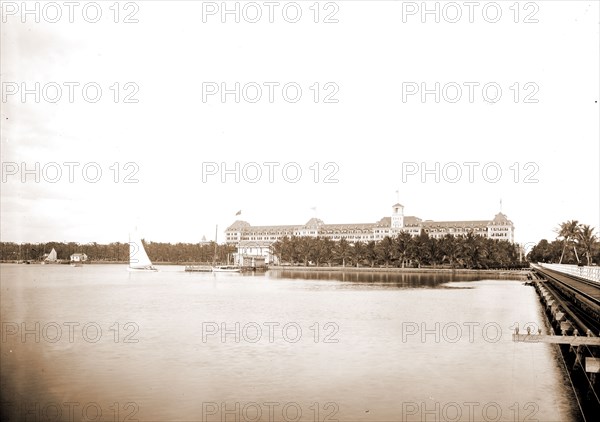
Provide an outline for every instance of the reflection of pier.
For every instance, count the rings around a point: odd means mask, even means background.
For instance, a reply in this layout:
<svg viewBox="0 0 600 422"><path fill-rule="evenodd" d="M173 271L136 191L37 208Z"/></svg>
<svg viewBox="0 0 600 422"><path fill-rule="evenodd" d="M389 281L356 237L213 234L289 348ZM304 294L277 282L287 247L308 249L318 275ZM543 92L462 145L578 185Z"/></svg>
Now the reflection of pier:
<svg viewBox="0 0 600 422"><path fill-rule="evenodd" d="M579 346L583 345L594 346L600 346L600 337L584 336L585 337L575 335L571 336L544 335L540 334L536 335L515 333L512 338L515 342L538 343L564 344L568 344L572 346Z"/></svg>
<svg viewBox="0 0 600 422"><path fill-rule="evenodd" d="M188 272L212 272L212 266L208 265L188 265L186 266L185 267L185 271Z"/></svg>
<svg viewBox="0 0 600 422"><path fill-rule="evenodd" d="M582 413L587 420L600 413L599 383L600 363L600 280L594 279L600 276L599 271L574 268L567 266L541 264L533 266L535 278L533 283L545 308L551 327L551 335L541 334L541 329L536 333L515 331L512 340L516 342L557 344L560 349L566 369L569 374Z"/></svg>
<svg viewBox="0 0 600 422"><path fill-rule="evenodd" d="M214 268L209 265L186 265L185 268L185 272L214 272ZM240 267L236 267L242 272L263 271L267 271L267 267L262 260L262 265L249 265Z"/></svg>

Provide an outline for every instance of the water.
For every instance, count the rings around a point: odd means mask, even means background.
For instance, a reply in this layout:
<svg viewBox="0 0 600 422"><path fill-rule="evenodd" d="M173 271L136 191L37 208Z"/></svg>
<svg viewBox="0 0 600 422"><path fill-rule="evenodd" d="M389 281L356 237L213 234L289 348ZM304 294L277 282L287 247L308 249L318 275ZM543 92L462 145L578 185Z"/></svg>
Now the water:
<svg viewBox="0 0 600 422"><path fill-rule="evenodd" d="M2 337L1 376L3 420L79 420L290 421L507 420L577 420L575 401L552 345L512 343L513 323L544 325L542 311L533 288L515 280L433 274L406 275L349 273L274 272L258 275L186 273L179 266L164 266L159 273L128 273L123 265L87 265L83 267L4 264L0 265Z"/></svg>

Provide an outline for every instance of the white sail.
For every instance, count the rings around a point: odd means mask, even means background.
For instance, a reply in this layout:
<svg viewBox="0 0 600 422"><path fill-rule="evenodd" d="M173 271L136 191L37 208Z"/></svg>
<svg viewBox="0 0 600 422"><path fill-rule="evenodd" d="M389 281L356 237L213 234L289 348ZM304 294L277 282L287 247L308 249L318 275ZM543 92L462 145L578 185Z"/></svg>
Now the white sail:
<svg viewBox="0 0 600 422"><path fill-rule="evenodd" d="M140 237L135 233L130 235L129 246L130 244L130 259L129 268L137 270L156 270L153 266L146 252Z"/></svg>
<svg viewBox="0 0 600 422"><path fill-rule="evenodd" d="M56 261L57 259L57 253L55 249L53 247L51 251L49 254L46 258L46 261Z"/></svg>

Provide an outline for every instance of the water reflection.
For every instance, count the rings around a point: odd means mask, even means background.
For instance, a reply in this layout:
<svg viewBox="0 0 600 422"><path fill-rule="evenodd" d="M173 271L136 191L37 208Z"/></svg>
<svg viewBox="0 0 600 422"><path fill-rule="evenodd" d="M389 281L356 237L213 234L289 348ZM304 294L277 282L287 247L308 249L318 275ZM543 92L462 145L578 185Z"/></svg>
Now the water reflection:
<svg viewBox="0 0 600 422"><path fill-rule="evenodd" d="M267 273L269 277L277 279L320 280L325 280L347 282L363 285L396 288L445 288L446 283L457 281L475 281L485 279L494 279L498 280L519 278L519 274L509 275L489 272L481 274L471 273L446 272L442 273L428 272L376 272L354 271L350 269L346 271L333 271L271 270Z"/></svg>
<svg viewBox="0 0 600 422"><path fill-rule="evenodd" d="M543 324L543 313L533 289L520 281L495 279L490 275L278 271L238 275L190 273L171 266L156 274L131 274L121 265L90 265L80 269L66 266L0 265L0 309L2 322L20 330L23 322L30 331L40 322L39 342L35 341L35 332L24 337L4 331L0 362L2 401L13 403L13 407L2 406L3 420L49 420L39 412L55 403L62 407L63 420L69 420L64 403L79 402L74 420L123 421L128 415L137 420L275 421L295 420L295 404L303 412L300 421L323 421L327 415L341 421L373 421L425 420L418 407L439 408L439 412L426 420L444 420L443 408L451 403L459 403L464 415L456 420L483 420L483 405L497 405L502 412L501 421L523 421L529 406L536 405L532 420L574 420L574 401L552 348L545 344L513 344L509 327L517 321ZM53 332L42 329L53 322L64 328L62 338L55 342ZM94 322L103 330L99 341L89 341L96 333L92 328L84 335L84 325ZM478 402L476 418L471 418L465 403ZM39 410L36 416L8 411L14 408ZM124 342L132 330L126 323L135 323L135 342ZM78 322L71 343L66 325ZM266 403L279 403L272 418ZM257 403L262 416L251 413ZM482 328L487 324L496 329L488 332ZM284 418L282 411L286 404L289 411ZM98 408L103 416L94 417Z"/></svg>

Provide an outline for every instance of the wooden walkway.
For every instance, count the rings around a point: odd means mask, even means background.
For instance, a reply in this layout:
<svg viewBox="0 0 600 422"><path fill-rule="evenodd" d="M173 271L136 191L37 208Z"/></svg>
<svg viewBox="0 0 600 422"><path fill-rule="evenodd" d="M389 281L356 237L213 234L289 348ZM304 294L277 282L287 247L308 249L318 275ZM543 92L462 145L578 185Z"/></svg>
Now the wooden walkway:
<svg viewBox="0 0 600 422"><path fill-rule="evenodd" d="M569 275L557 271L539 267L538 265L533 267L539 272L578 292L600 306L600 284L595 282L580 278L573 275Z"/></svg>

